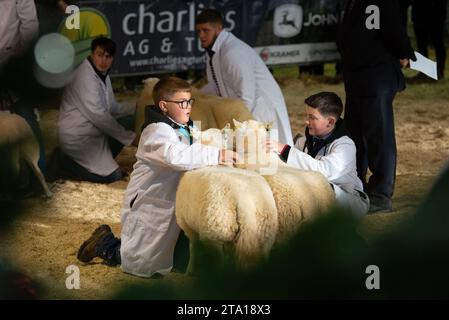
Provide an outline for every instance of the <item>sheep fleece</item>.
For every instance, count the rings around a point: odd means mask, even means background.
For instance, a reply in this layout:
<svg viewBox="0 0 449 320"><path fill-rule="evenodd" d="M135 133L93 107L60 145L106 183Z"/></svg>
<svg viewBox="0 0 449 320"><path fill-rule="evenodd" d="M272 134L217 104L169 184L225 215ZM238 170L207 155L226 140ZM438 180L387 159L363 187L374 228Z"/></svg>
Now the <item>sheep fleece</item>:
<svg viewBox="0 0 449 320"><path fill-rule="evenodd" d="M243 265L249 265L267 255L275 241L278 227L277 211L272 193L267 183L263 177L255 172L222 166L217 166L186 172L183 176L178 187L176 202L176 216L178 224L190 239L208 240L231 244L234 249L234 253L238 261Z"/></svg>

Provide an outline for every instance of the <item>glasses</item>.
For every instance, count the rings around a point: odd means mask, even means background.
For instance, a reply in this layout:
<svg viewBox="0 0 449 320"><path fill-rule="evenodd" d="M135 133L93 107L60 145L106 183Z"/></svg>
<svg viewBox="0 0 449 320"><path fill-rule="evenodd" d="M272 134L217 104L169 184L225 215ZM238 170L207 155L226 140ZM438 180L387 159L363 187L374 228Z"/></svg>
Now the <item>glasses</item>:
<svg viewBox="0 0 449 320"><path fill-rule="evenodd" d="M188 100L176 101L165 100L163 101L175 103L182 109L187 109L189 105L192 106L196 99L192 98Z"/></svg>

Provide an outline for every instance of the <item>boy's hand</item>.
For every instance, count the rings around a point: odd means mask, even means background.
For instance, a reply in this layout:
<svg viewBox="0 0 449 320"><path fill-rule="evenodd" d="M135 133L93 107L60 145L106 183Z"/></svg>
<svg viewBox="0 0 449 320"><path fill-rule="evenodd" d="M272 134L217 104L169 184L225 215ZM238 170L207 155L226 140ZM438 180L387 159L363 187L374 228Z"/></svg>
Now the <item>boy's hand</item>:
<svg viewBox="0 0 449 320"><path fill-rule="evenodd" d="M220 151L219 158L219 164L230 165L232 166L234 164L238 161L238 157L239 157L237 153L233 151L225 149L221 149Z"/></svg>
<svg viewBox="0 0 449 320"><path fill-rule="evenodd" d="M267 139L266 142L266 148L267 152L272 152L281 153L285 146L285 144L282 144L276 141Z"/></svg>

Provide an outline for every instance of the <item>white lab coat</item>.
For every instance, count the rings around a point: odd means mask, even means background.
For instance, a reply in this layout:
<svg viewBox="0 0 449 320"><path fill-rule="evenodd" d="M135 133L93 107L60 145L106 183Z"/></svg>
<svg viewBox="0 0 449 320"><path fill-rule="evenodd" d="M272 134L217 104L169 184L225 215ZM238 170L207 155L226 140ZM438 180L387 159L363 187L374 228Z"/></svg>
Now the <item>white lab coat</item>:
<svg viewBox="0 0 449 320"><path fill-rule="evenodd" d="M317 171L323 174L333 186L337 202L344 207L349 207L358 217L362 217L367 213L369 206L369 202L368 197L362 197L358 191L363 191L363 184L357 175L356 166L356 148L354 142L347 136L342 136L321 149L315 158L307 154L307 147L304 149L306 138L302 137L296 141L295 148L291 148L286 163L297 168L305 170Z"/></svg>
<svg viewBox="0 0 449 320"><path fill-rule="evenodd" d="M117 140L126 146L131 144L135 137L135 133L127 130L117 122L116 118L135 112L135 106L122 106L115 101L109 76L106 79L106 84L102 81L87 58L76 70L72 81L65 89L60 110L58 126L59 132L59 138L62 150L75 161L92 173L102 176L106 176L112 173L119 167L112 155L108 142L109 136Z"/></svg>
<svg viewBox="0 0 449 320"><path fill-rule="evenodd" d="M216 76L221 95L225 97L238 98L242 99L245 103L255 119L264 122L273 122L273 127L278 130L278 141L291 145L293 145L293 141L289 119L285 102L280 88L265 64L253 49L245 43L237 38L231 33L225 30L221 31L212 48L215 53L212 58L212 62ZM220 95L213 77L209 62L211 57L206 53L207 60L206 67L208 84L201 90L206 93L216 95Z"/></svg>
<svg viewBox="0 0 449 320"><path fill-rule="evenodd" d="M27 48L38 35L38 25L39 27L34 1L30 0L0 0L0 69L7 60L12 56Z"/></svg>
<svg viewBox="0 0 449 320"><path fill-rule="evenodd" d="M171 271L175 246L180 230L176 222L175 211L175 201L177 189L182 172L211 165L217 165L219 158L219 148L195 143L191 145L187 138L180 134L179 131L162 122L149 124L142 133L136 155L137 161L135 165L125 195L121 215L122 230L121 235L121 268L125 272L144 277L150 277L157 272L164 275Z"/></svg>

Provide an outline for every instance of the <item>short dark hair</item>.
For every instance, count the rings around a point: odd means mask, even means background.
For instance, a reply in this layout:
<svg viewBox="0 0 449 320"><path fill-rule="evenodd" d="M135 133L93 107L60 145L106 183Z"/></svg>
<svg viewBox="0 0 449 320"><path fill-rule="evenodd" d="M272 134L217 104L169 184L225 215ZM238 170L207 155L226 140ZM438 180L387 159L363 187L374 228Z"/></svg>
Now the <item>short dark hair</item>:
<svg viewBox="0 0 449 320"><path fill-rule="evenodd" d="M152 93L154 104L157 106L161 100L166 100L171 99L173 95L179 92L191 92L191 88L190 84L186 81L182 79L175 77L167 77L160 79L156 84L153 89L153 93Z"/></svg>
<svg viewBox="0 0 449 320"><path fill-rule="evenodd" d="M203 11L196 17L195 24L203 24L205 23L218 24L222 26L224 25L222 14L218 11L214 9L207 9Z"/></svg>
<svg viewBox="0 0 449 320"><path fill-rule="evenodd" d="M319 92L319 93L312 95L305 99L305 104L310 107L318 110L322 116L334 116L338 119L341 115L343 110L343 105L341 100L337 94L333 92Z"/></svg>
<svg viewBox="0 0 449 320"><path fill-rule="evenodd" d="M91 43L91 52L93 53L97 47L104 49L104 51L108 53L112 56L114 56L116 51L116 46L115 42L111 39L101 35L93 40Z"/></svg>

